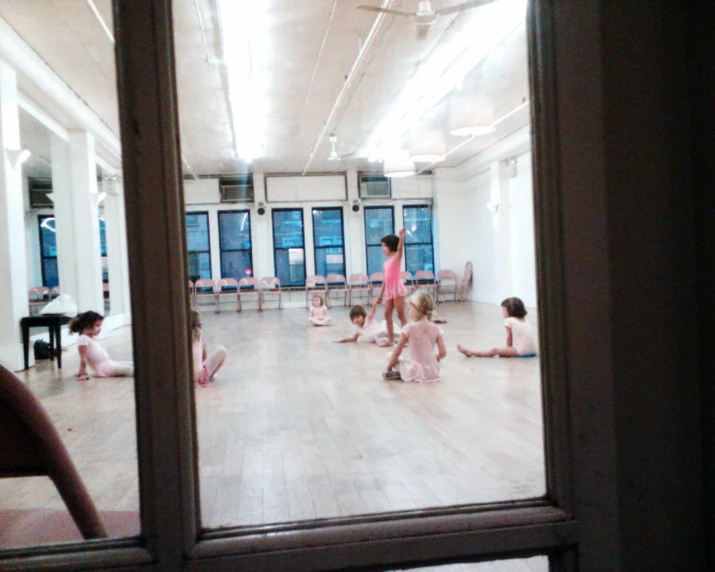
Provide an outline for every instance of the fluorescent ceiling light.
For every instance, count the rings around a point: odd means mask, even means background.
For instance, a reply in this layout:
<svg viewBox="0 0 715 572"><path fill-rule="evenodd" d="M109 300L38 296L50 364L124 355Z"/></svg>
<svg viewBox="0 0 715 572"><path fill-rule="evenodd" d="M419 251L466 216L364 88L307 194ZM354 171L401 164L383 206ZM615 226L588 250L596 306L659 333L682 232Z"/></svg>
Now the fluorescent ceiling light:
<svg viewBox="0 0 715 572"><path fill-rule="evenodd" d="M485 8L480 13L479 17L473 18L471 26L463 31L459 38L452 41L422 64L394 102L389 116L374 132L367 145L369 161L378 161L400 142L406 133L410 131L418 121L451 91L462 83L463 78L509 34L517 26L525 23L526 0L503 0ZM486 22L486 15L490 16Z"/></svg>
<svg viewBox="0 0 715 572"><path fill-rule="evenodd" d="M229 98L236 151L239 157L248 163L261 155L265 131L266 106L265 81L266 30L267 26L266 1L250 1L220 0L219 5L221 32L224 59L228 74Z"/></svg>

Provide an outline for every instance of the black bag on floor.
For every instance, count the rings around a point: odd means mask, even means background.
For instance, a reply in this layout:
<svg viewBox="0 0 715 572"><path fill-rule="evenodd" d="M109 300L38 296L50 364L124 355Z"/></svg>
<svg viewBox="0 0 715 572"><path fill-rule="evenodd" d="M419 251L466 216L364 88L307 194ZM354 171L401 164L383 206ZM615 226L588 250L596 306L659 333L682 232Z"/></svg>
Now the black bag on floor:
<svg viewBox="0 0 715 572"><path fill-rule="evenodd" d="M54 357L52 349L50 344L43 340L36 340L33 346L34 352L34 356L36 360L41 359L50 359Z"/></svg>

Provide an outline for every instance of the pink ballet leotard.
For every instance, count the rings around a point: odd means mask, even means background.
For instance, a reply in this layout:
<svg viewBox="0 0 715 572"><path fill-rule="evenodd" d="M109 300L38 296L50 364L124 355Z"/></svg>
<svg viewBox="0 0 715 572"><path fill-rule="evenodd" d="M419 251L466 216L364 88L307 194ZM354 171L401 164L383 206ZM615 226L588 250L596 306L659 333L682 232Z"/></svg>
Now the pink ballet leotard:
<svg viewBox="0 0 715 572"><path fill-rule="evenodd" d="M407 293L405 285L402 282L400 278L400 264L398 263L395 255L389 258L383 265L384 277L384 300L392 300L396 298L405 297Z"/></svg>

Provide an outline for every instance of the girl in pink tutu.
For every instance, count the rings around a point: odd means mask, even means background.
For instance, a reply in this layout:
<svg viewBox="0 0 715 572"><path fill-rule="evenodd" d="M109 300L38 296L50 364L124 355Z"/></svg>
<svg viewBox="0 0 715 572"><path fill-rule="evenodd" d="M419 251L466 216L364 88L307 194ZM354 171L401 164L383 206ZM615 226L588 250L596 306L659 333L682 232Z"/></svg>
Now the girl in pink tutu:
<svg viewBox="0 0 715 572"><path fill-rule="evenodd" d="M434 306L431 296L423 291L417 291L410 298L408 303L410 315L412 322L402 328L399 343L390 356L386 371L382 374L385 380L401 380L407 382L432 382L440 380L440 361L447 355L442 329L433 323L431 319ZM408 349L409 357L404 358L400 355L409 341ZM435 355L435 345L438 351Z"/></svg>
<svg viewBox="0 0 715 572"><path fill-rule="evenodd" d="M384 253L389 257L383 266L384 277L381 292L379 298L383 300L385 305L385 319L387 324L388 344L394 344L394 336L392 320L393 311L396 310L402 327L406 326L405 303L406 289L400 278L401 265L404 247L404 238L407 230L403 228L399 232L399 236L393 235L387 235L381 239L381 245Z"/></svg>

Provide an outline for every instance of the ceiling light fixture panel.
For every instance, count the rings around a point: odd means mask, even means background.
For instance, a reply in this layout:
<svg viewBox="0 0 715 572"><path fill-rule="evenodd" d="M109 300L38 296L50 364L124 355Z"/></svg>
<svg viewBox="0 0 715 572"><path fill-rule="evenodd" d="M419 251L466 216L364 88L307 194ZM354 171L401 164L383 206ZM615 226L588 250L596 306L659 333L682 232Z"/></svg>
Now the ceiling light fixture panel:
<svg viewBox="0 0 715 572"><path fill-rule="evenodd" d="M224 58L228 74L229 98L236 152L240 158L248 163L261 155L264 142L267 111L265 92L265 71L267 24L266 1L252 1L220 0L219 5L221 33Z"/></svg>

